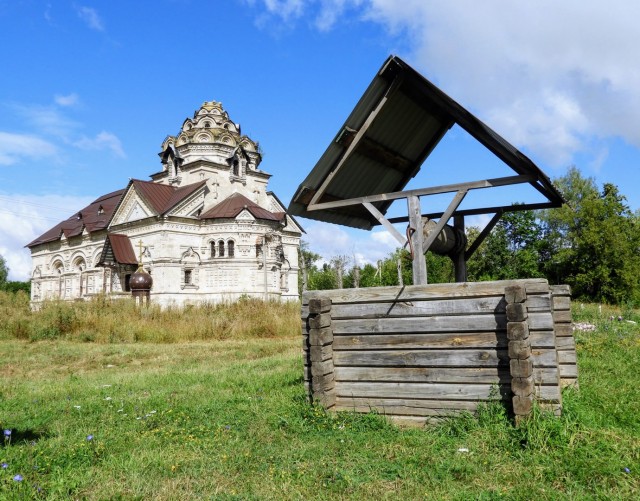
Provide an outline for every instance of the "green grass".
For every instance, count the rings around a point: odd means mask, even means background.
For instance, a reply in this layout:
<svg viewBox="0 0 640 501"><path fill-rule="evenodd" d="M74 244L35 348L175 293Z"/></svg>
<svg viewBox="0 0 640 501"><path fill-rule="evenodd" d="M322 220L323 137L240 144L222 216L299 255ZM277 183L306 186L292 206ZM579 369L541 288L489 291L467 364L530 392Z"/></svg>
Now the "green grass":
<svg viewBox="0 0 640 501"><path fill-rule="evenodd" d="M62 339L34 341L9 337L0 340L0 427L11 430L11 438L0 446L0 461L8 466L0 470L0 499L359 499L375 497L381 499L636 499L640 497L640 339L639 327L624 320L639 320L636 311L598 310L595 306L575 307L575 320L597 323L597 331L577 334L581 389L563 392L564 413L560 419L537 412L525 426L514 427L499 404L486 406L475 416L467 415L422 429L397 429L379 415L329 414L305 402L299 336L279 336L169 343L89 343ZM608 319L611 314L625 316L622 321ZM19 473L23 481L12 480Z"/></svg>

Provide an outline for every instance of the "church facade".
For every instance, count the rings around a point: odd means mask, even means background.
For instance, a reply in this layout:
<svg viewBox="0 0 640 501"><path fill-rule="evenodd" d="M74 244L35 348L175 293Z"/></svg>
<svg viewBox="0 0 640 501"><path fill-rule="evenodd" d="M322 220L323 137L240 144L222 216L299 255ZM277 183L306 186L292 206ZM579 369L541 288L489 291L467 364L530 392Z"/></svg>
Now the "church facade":
<svg viewBox="0 0 640 501"><path fill-rule="evenodd" d="M177 136L168 136L162 144L160 155L162 170L150 176L151 181L131 180L125 188L102 196L26 245L32 253L32 302L36 304L46 299L85 300L100 294L118 297L130 296L129 279L140 264L153 278L151 301L165 306L230 301L246 296L268 299L298 300L298 254L302 229L267 186L270 176L259 168L262 157L257 143L241 133L239 125L231 121L219 102L205 102L192 118L186 118Z"/></svg>

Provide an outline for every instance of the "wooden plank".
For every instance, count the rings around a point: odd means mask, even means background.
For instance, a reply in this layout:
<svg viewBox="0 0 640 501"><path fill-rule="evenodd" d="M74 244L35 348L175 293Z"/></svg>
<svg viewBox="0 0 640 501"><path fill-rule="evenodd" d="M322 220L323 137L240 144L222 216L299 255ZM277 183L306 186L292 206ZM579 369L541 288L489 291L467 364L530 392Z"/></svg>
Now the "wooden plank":
<svg viewBox="0 0 640 501"><path fill-rule="evenodd" d="M577 363L577 359L576 352L574 351L558 351L558 360L560 364L575 364Z"/></svg>
<svg viewBox="0 0 640 501"><path fill-rule="evenodd" d="M333 348L331 344L327 345L314 345L310 347L309 354L309 360L314 363L317 362L322 362L331 358L333 354Z"/></svg>
<svg viewBox="0 0 640 501"><path fill-rule="evenodd" d="M527 320L529 324L530 330L554 330L554 323L553 318L550 312L535 312L529 314Z"/></svg>
<svg viewBox="0 0 640 501"><path fill-rule="evenodd" d="M528 294L549 292L548 282L544 279L525 279L523 280L513 280L482 282L470 282L447 284L433 284L418 286L408 286L400 287L396 286L352 289L337 289L321 291L307 291L302 294L303 305L308 305L309 298L316 297L320 298L325 297L331 299L333 303L332 308L338 303L349 303L387 301L407 301L423 299L444 299L458 297L503 296L505 286L524 284Z"/></svg>
<svg viewBox="0 0 640 501"><path fill-rule="evenodd" d="M509 384L511 380L508 367L502 368L495 367L477 368L463 368L457 367L453 368L397 367L346 367L336 366L334 370L335 380L340 381L399 382L454 383L485 383L490 384L499 382L505 384ZM536 367L533 372L533 376L535 384L557 384L559 377L557 368L542 368Z"/></svg>
<svg viewBox="0 0 640 501"><path fill-rule="evenodd" d="M412 271L413 285L427 285L427 275L426 262L422 251L423 247L423 226L420 207L420 200L418 196L409 196L407 199L408 206L409 224L413 231L410 235L410 242L412 262Z"/></svg>
<svg viewBox="0 0 640 501"><path fill-rule="evenodd" d="M553 314L553 319L555 323L571 323L572 320L571 315L571 311L569 310L562 310L558 311L554 311Z"/></svg>
<svg viewBox="0 0 640 501"><path fill-rule="evenodd" d="M441 416L453 416L463 412L474 412L477 408L478 403L469 401L444 401L440 402L431 400L410 399L343 397L337 397L336 410L366 413L371 411L375 411L385 415Z"/></svg>
<svg viewBox="0 0 640 501"><path fill-rule="evenodd" d="M335 169L329 175L312 200L306 208L310 211L329 209L354 205L359 205L365 202L373 203L377 202L401 199L410 197L457 192L461 190L468 190L488 188L516 184L528 183L537 181L536 176L526 175L522 175L512 176L439 186L379 194L327 202L316 203L319 198L318 194L326 187L327 182L331 180L335 172Z"/></svg>
<svg viewBox="0 0 640 501"><path fill-rule="evenodd" d="M529 312L529 313L536 312L545 312L551 310L551 298L549 294L539 294L533 295L529 294L525 303Z"/></svg>
<svg viewBox="0 0 640 501"><path fill-rule="evenodd" d="M334 350L409 349L434 348L506 348L508 343L505 331L496 331L465 333L425 333L381 334L334 335ZM529 339L533 348L555 348L554 331L533 331Z"/></svg>
<svg viewBox="0 0 640 501"><path fill-rule="evenodd" d="M546 331L530 331L530 335L528 339L530 342L533 349L540 348L556 348L556 338L553 330L548 330Z"/></svg>
<svg viewBox="0 0 640 501"><path fill-rule="evenodd" d="M570 286L568 285L553 285L551 286L550 287L551 291L554 296L561 295L569 296L571 295Z"/></svg>
<svg viewBox="0 0 640 501"><path fill-rule="evenodd" d="M478 333L426 334L411 333L403 334L371 334L340 336L334 336L334 350L346 350L405 349L438 348L486 348L507 347L507 340L504 332L499 335L495 331Z"/></svg>
<svg viewBox="0 0 640 501"><path fill-rule="evenodd" d="M560 387L557 385L534 385L534 394L539 401L546 402L557 402L561 401L561 396Z"/></svg>
<svg viewBox="0 0 640 501"><path fill-rule="evenodd" d="M560 351L564 351L571 350L575 351L576 347L575 340L573 337L560 337L562 338L557 338L556 342L557 344L557 349Z"/></svg>
<svg viewBox="0 0 640 501"><path fill-rule="evenodd" d="M334 373L337 381L393 382L456 383L484 383L489 384L501 382L505 384L509 383L511 378L508 368L500 369L496 366L484 368L435 368L413 367L336 367Z"/></svg>
<svg viewBox="0 0 640 501"><path fill-rule="evenodd" d="M554 349L533 349L532 352L532 359L535 367L558 367L558 352Z"/></svg>
<svg viewBox="0 0 640 501"><path fill-rule="evenodd" d="M559 364L560 377L561 379L574 378L578 378L578 368L576 364Z"/></svg>
<svg viewBox="0 0 640 501"><path fill-rule="evenodd" d="M334 351L333 361L336 366L386 366L405 367L409 366L420 367L492 367L500 365L506 367L509 362L508 354L506 350L459 349L461 350L412 350L368 351Z"/></svg>
<svg viewBox="0 0 640 501"><path fill-rule="evenodd" d="M401 383L391 382L387 383L349 382L337 382L335 390L338 398L343 401L345 397L356 398L381 398L437 400L440 405L442 401L475 400L488 401L494 399L493 385L487 384L461 384ZM535 385L535 394L538 399L547 402L560 401L561 397L559 385ZM511 389L505 386L502 390L503 397L511 396Z"/></svg>
<svg viewBox="0 0 640 501"><path fill-rule="evenodd" d="M502 330L506 329L506 319L504 315L468 315L466 316L445 316L366 319L352 320L334 320L332 324L334 335L347 334L386 333L454 332L458 332Z"/></svg>
<svg viewBox="0 0 640 501"><path fill-rule="evenodd" d="M556 324L555 327L556 336L557 338L562 337L573 337L573 326L570 324Z"/></svg>
<svg viewBox="0 0 640 501"><path fill-rule="evenodd" d="M570 297L564 296L560 296L554 295L553 298L553 307L554 311L565 310L570 310Z"/></svg>
<svg viewBox="0 0 640 501"><path fill-rule="evenodd" d="M411 316L455 315L489 313L504 313L506 304L501 296L479 298L465 298L407 301L370 303L342 304L336 305L332 311L332 319L359 318L375 318Z"/></svg>
<svg viewBox="0 0 640 501"><path fill-rule="evenodd" d="M487 400L494 395L492 384L467 384L463 385L457 384L433 383L413 383L377 382L373 383L367 382L337 382L335 391L338 397L363 397L386 398L398 398L444 400ZM510 391L505 388L505 392Z"/></svg>

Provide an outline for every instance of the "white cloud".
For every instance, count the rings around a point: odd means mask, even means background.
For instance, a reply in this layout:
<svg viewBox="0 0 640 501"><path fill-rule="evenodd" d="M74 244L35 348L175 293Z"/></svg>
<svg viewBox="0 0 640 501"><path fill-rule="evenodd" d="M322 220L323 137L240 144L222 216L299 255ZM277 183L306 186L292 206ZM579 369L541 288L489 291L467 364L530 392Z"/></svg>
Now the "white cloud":
<svg viewBox="0 0 640 501"><path fill-rule="evenodd" d="M51 195L38 196L34 195L9 195L0 193L0 253L5 259L10 270L9 275L9 280L28 280L31 272L31 259L29 250L23 247L53 226L58 222L67 218L76 211L90 203L94 198Z"/></svg>
<svg viewBox="0 0 640 501"><path fill-rule="evenodd" d="M329 262L333 256L346 255L356 260L361 266L367 263L375 264L378 260L385 258L399 246L396 240L385 230L375 230L369 231L348 229L335 225L314 221L304 220L303 225L308 233L302 237L309 245L311 251L321 255L324 261Z"/></svg>
<svg viewBox="0 0 640 501"><path fill-rule="evenodd" d="M53 136L60 139L66 139L71 135L80 127L80 124L69 118L52 106L28 104L30 105L16 104L9 106L19 115L25 118L26 124L38 130L39 132Z"/></svg>
<svg viewBox="0 0 640 501"><path fill-rule="evenodd" d="M122 158L126 157L119 138L113 134L105 131L102 131L93 138L91 138L84 136L73 143L75 146L85 150L109 150L115 155Z"/></svg>
<svg viewBox="0 0 640 501"><path fill-rule="evenodd" d="M56 146L49 142L34 135L10 133L0 131L0 165L11 165L17 163L23 159L38 159L55 156L58 152Z"/></svg>
<svg viewBox="0 0 640 501"><path fill-rule="evenodd" d="M581 151L601 157L608 138L618 137L640 148L640 54L640 34L635 21L640 15L640 4L621 0L602 2L578 0L540 0L536 2L505 2L501 0L456 0L404 0L363 0L265 1L261 4L265 12L289 21L305 18L319 30L328 30L337 23L362 19L382 25L391 36L400 38L409 49L403 57L460 103L472 110L513 143L530 151L552 166L567 166Z"/></svg>
<svg viewBox="0 0 640 501"><path fill-rule="evenodd" d="M79 97L76 93L72 93L68 95L56 95L54 98L56 104L63 107L76 105L79 101Z"/></svg>
<svg viewBox="0 0 640 501"><path fill-rule="evenodd" d="M78 16L86 23L88 27L94 30L102 32L105 31L104 25L98 13L95 9L89 7L83 6L77 7Z"/></svg>

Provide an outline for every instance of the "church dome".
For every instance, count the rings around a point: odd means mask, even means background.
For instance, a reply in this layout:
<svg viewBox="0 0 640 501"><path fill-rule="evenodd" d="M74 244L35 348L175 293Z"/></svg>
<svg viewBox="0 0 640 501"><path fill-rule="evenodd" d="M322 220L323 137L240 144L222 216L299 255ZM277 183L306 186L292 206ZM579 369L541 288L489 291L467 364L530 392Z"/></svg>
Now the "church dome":
<svg viewBox="0 0 640 501"><path fill-rule="evenodd" d="M153 284L153 280L150 274L145 271L141 267L136 272L131 275L129 283L130 289L133 291L145 291L150 290Z"/></svg>

